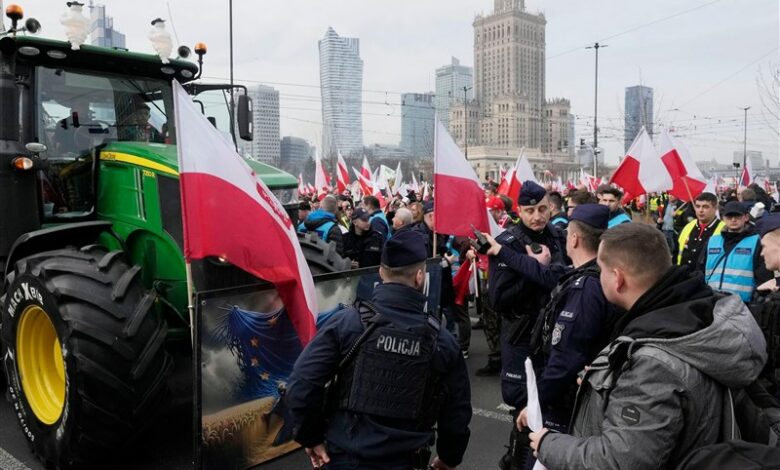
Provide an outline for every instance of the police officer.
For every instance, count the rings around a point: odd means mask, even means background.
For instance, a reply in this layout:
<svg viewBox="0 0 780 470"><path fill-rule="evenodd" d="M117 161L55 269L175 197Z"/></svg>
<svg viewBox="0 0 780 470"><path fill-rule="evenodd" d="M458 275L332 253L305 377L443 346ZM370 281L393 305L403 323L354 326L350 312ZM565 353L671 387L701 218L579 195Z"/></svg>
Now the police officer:
<svg viewBox="0 0 780 470"><path fill-rule="evenodd" d="M561 432L567 432L568 422L571 416L577 387L576 382L577 374L596 357L599 351L607 344L618 313L605 299L599 279L600 271L596 261L599 238L608 226L609 210L606 206L595 204L584 204L576 207L571 216L566 242L567 253L573 261L573 268L560 278L542 315L536 323L532 342L535 352L539 352L544 365L542 373L537 382L545 427ZM529 266L528 275L541 284L548 280L541 274L547 269L537 262L537 266ZM527 426L527 409L523 409L517 419L518 430ZM544 258L536 254L537 259L544 263Z"/></svg>
<svg viewBox="0 0 780 470"><path fill-rule="evenodd" d="M424 294L426 250L422 234L413 230L404 230L385 243L379 272L383 283L375 288L371 302L358 308L348 307L338 312L324 324L296 362L286 394L297 441L304 447L314 467L406 470L427 467L429 455L424 453L434 441L434 425L437 429L437 456L432 465L439 469L451 469L461 463L469 438L469 424L472 413L469 381L464 360L452 335L439 325L438 319L425 311L427 299ZM325 407L326 385L334 376L338 377L329 394L334 397Z"/></svg>
<svg viewBox="0 0 780 470"><path fill-rule="evenodd" d="M561 231L549 224L550 206L545 189L533 181L525 181L522 186L518 200L520 223L506 230L495 239L486 234L491 247L487 253L489 257L489 282L488 295L491 305L501 316L501 388L504 402L519 411L525 406L527 397L524 363L530 352L531 331L538 315L548 300L551 287L538 284L525 275L522 264L523 258L544 246L548 247L551 264L562 274L565 255L565 243ZM506 455L502 460L501 466L507 466ZM510 437L510 451L515 441Z"/></svg>
<svg viewBox="0 0 780 470"><path fill-rule="evenodd" d="M371 228L368 213L362 208L356 208L351 215L351 224L348 232L344 234L344 256L349 257L352 261L352 268L362 268L379 265L381 260L381 254L385 239L382 234Z"/></svg>
<svg viewBox="0 0 780 470"><path fill-rule="evenodd" d="M760 238L753 225L749 223L749 217L747 209L744 204L738 201L729 201L725 206L721 213L723 217L724 227L721 233L712 235L708 240L707 248L700 256L697 270L704 272L706 282L714 290L739 295L744 302L751 302L756 287L773 278L772 273L767 270L761 257Z"/></svg>

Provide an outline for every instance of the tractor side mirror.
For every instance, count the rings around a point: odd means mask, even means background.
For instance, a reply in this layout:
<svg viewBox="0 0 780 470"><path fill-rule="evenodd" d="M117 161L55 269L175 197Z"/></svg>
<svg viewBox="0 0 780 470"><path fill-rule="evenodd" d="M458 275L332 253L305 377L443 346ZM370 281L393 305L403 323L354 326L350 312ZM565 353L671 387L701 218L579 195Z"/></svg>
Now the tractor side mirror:
<svg viewBox="0 0 780 470"><path fill-rule="evenodd" d="M238 103L237 116L239 137L243 140L248 141L253 141L253 114L252 101L250 97L246 95L238 95Z"/></svg>

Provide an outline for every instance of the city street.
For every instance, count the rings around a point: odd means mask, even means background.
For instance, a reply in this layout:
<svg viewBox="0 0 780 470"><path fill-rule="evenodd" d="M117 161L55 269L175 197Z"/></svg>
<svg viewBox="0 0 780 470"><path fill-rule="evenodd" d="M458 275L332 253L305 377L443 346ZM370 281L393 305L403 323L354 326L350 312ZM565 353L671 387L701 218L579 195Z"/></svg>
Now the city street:
<svg viewBox="0 0 780 470"><path fill-rule="evenodd" d="M487 348L482 330L473 332L470 356L466 361L470 371L474 412L471 424L471 439L461 469L495 469L497 460L504 453L509 430L509 415L496 407L501 403L498 377L475 377L474 371L486 364ZM192 468L191 459L191 431L189 409L171 410L159 420L160 425L152 427L142 441L128 449L128 454L105 466L119 470L182 470ZM0 411L0 470L46 470L30 451L16 422L9 403L3 399ZM254 468L258 469L279 470L309 468L308 458L300 450Z"/></svg>

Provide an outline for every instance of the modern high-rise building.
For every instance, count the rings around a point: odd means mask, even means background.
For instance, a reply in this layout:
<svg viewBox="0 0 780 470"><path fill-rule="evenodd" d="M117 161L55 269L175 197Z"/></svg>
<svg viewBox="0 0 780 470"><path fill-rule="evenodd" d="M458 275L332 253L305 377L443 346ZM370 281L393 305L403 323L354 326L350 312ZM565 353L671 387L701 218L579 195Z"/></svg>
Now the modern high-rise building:
<svg viewBox="0 0 780 470"><path fill-rule="evenodd" d="M280 161L279 166L283 171L287 171L296 176L305 171L305 165L307 160L311 158L311 147L306 140L298 137L286 136L281 139L280 148Z"/></svg>
<svg viewBox="0 0 780 470"><path fill-rule="evenodd" d="M747 150L746 154L743 150L733 152L733 163L739 163L741 167L746 159L749 163L753 171L768 169L767 163L769 162L763 159L763 155L761 151Z"/></svg>
<svg viewBox="0 0 780 470"><path fill-rule="evenodd" d="M542 116L545 103L545 37L546 19L542 13L534 14L526 11L524 0L494 0L494 12L487 16L477 16L474 21L474 84L475 98L482 114L479 140L482 145L540 148L542 136Z"/></svg>
<svg viewBox="0 0 780 470"><path fill-rule="evenodd" d="M280 125L279 102L279 92L271 86L257 85L248 89L249 95L252 99L253 111L253 140L249 142L239 140L239 145L245 154L258 161L272 165L277 166L280 160Z"/></svg>
<svg viewBox="0 0 780 470"><path fill-rule="evenodd" d="M101 4L95 5L91 0L89 5L91 25L90 26L90 41L92 45L113 48L126 48L125 35L114 29L113 18L106 15L105 6Z"/></svg>
<svg viewBox="0 0 780 470"><path fill-rule="evenodd" d="M402 116L401 127L401 139L400 146L416 158L433 156L434 119L435 113L434 92L427 93L405 93L401 95L401 112Z"/></svg>
<svg viewBox="0 0 780 470"><path fill-rule="evenodd" d="M362 108L362 90L363 62L360 57L359 38L340 37L331 26L327 28L324 38L319 41L320 76L323 120L323 157L330 158L338 151L344 156L361 154L363 150Z"/></svg>
<svg viewBox="0 0 780 470"><path fill-rule="evenodd" d="M625 91L624 134L624 151L627 152L633 141L640 130L644 126L651 138L653 134L653 90L651 87L641 86L626 87Z"/></svg>
<svg viewBox="0 0 780 470"><path fill-rule="evenodd" d="M461 65L457 58L451 57L451 64L440 67L436 69L436 74L435 107L438 118L442 123L446 129L450 129L449 123L450 119L450 108L454 102L465 100L469 101L473 100L473 68Z"/></svg>

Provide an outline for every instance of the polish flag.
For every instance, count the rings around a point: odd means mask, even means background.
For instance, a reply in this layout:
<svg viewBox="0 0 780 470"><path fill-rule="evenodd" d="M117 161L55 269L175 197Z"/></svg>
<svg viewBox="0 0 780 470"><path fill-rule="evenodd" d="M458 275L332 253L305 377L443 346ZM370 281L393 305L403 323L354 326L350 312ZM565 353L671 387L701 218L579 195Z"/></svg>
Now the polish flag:
<svg viewBox="0 0 780 470"><path fill-rule="evenodd" d="M299 196L305 195L306 193L306 186L303 181L302 173L299 173L298 180L298 192Z"/></svg>
<svg viewBox="0 0 780 470"><path fill-rule="evenodd" d="M497 193L503 195L507 195L511 183L514 178L516 164L515 167L510 168L503 172L501 182L497 189Z"/></svg>
<svg viewBox="0 0 780 470"><path fill-rule="evenodd" d="M706 180L694 162L690 154L681 142L676 142L669 133L665 130L661 136L659 144L661 158L673 181L673 185L669 193L684 201L691 201L700 194L701 194L706 186Z"/></svg>
<svg viewBox="0 0 780 470"><path fill-rule="evenodd" d="M219 257L255 276L273 283L278 291L301 342L306 345L316 333L315 322L318 310L315 289L311 273L297 239L296 229L280 202L238 154L235 149L204 116L181 85L173 80L176 134L180 178L185 260L189 261L211 257Z"/></svg>
<svg viewBox="0 0 780 470"><path fill-rule="evenodd" d="M327 171L323 165L319 151L315 150L315 184L318 199L322 200L330 191L330 179Z"/></svg>
<svg viewBox="0 0 780 470"><path fill-rule="evenodd" d="M379 188L377 184L366 179L362 174L363 173L356 172L356 175L360 184L361 189L364 195L372 195L377 198L380 204L380 208L384 209L387 204L387 202L382 192ZM352 171L355 171L354 167Z"/></svg>
<svg viewBox="0 0 780 470"><path fill-rule="evenodd" d="M643 126L628 151L609 181L624 189L624 200L630 200L640 195L655 192L663 192L673 187L672 179L666 167L656 151L651 140Z"/></svg>
<svg viewBox="0 0 780 470"><path fill-rule="evenodd" d="M315 187L311 183L307 183L307 194L310 195L316 194L317 191Z"/></svg>
<svg viewBox="0 0 780 470"><path fill-rule="evenodd" d="M517 203L523 182L528 181L538 182L535 177L530 163L524 153L522 149L521 152L517 159L510 184L506 194L513 202L513 207L517 207Z"/></svg>
<svg viewBox="0 0 780 470"><path fill-rule="evenodd" d="M364 154L363 158L362 165L360 173L366 178L373 181L374 179L374 174L371 170L369 163L366 156Z"/></svg>
<svg viewBox="0 0 780 470"><path fill-rule="evenodd" d="M353 171L361 188L361 192L365 195L369 195L373 194L373 182L368 178L364 174L353 167Z"/></svg>
<svg viewBox="0 0 780 470"><path fill-rule="evenodd" d="M746 159L744 168L741 175L739 184L743 187L747 187L754 181L755 177L750 159Z"/></svg>
<svg viewBox="0 0 780 470"><path fill-rule="evenodd" d="M337 157L337 187L339 194L343 193L348 187L350 183L348 168L340 152L338 152Z"/></svg>
<svg viewBox="0 0 780 470"><path fill-rule="evenodd" d="M581 168L580 182L588 191L592 192L596 191L601 181L601 179L591 175L587 173Z"/></svg>
<svg viewBox="0 0 780 470"><path fill-rule="evenodd" d="M442 124L437 119L434 142L434 224L436 232L459 236L474 237L471 224L478 230L496 235L501 231L486 208L484 191L476 174Z"/></svg>

